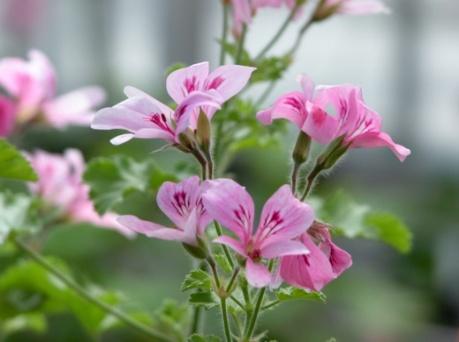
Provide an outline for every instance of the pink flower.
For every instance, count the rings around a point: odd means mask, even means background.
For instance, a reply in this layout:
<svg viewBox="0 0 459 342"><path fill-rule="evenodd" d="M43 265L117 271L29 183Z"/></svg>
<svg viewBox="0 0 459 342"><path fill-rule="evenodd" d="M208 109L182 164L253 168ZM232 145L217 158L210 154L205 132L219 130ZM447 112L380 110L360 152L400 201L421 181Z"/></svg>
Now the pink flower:
<svg viewBox="0 0 459 342"><path fill-rule="evenodd" d="M94 224L98 226L112 228L127 236L133 236L132 232L121 227L116 221L116 215L112 213L108 213L101 216L96 212L92 203L89 197L89 187L83 183L82 178L85 166L83 158L80 151L75 149L67 149L63 155L53 154L43 151L37 151L28 155L30 161L39 178L37 182L28 184L31 192L40 197L46 202L58 209L62 218L67 219L73 222L86 222Z"/></svg>
<svg viewBox="0 0 459 342"><path fill-rule="evenodd" d="M321 20L327 18L335 13L339 14L358 15L363 15L385 13L391 12L385 4L378 0L325 0L316 11L315 17L317 20Z"/></svg>
<svg viewBox="0 0 459 342"><path fill-rule="evenodd" d="M202 235L210 221L210 218L202 204L201 196L204 186L200 184L200 180L198 176L193 176L179 183L165 182L160 188L157 195L157 203L162 212L173 222L176 228L171 228L147 221L142 220L134 216L126 215L118 217L118 222L123 226L130 230L147 236L165 240L173 240L196 246L198 243L197 238Z"/></svg>
<svg viewBox="0 0 459 342"><path fill-rule="evenodd" d="M103 101L105 97L104 91L100 88L95 86L82 88L71 92L62 96L56 97L56 77L54 69L46 56L42 52L35 50L29 51L29 62L18 58L5 58L0 61L0 85L4 87L7 92L16 99L17 105L17 121L21 123L27 122L38 117L55 127L61 128L71 124L88 125L91 119L93 113L92 109Z"/></svg>
<svg viewBox="0 0 459 342"><path fill-rule="evenodd" d="M15 120L15 106L13 102L6 97L0 95L0 137L7 137L13 132Z"/></svg>
<svg viewBox="0 0 459 342"><path fill-rule="evenodd" d="M279 275L282 280L293 286L302 288L313 291L319 291L327 284L339 276L352 265L352 260L351 255L337 246L332 242L330 234L326 226L315 222L306 234L305 232L299 239L310 252L306 255L286 256L282 257L279 269Z"/></svg>
<svg viewBox="0 0 459 342"><path fill-rule="evenodd" d="M294 123L300 129L309 135L313 139L322 144L327 144L338 138L343 138L343 144L351 148L364 147L370 148L381 147L389 147L401 162L412 152L408 149L395 143L387 133L381 131L381 119L379 115L365 104L360 88L352 85L322 86L315 88L313 82L306 76L299 77L303 90L285 94L278 99L272 107L257 114L258 120L264 124L269 124L275 119L286 119ZM335 115L329 111L334 111Z"/></svg>
<svg viewBox="0 0 459 342"><path fill-rule="evenodd" d="M128 99L112 107L103 109L98 112L91 125L92 128L101 130L124 129L130 133L120 135L111 140L113 144L121 144L133 138L152 139L161 139L171 143L177 143L179 134L189 128L195 129L199 112L201 108L210 119L221 104L236 94L246 85L254 68L236 65L229 65L221 66L209 74L209 62L203 62L172 72L168 77L166 83L168 94L178 104L175 111L147 94L132 87L126 87L125 91Z"/></svg>
<svg viewBox="0 0 459 342"><path fill-rule="evenodd" d="M252 286L259 287L265 286L271 282L271 274L267 267L262 263L262 259L272 259L287 255L304 255L310 252L301 242L293 240L306 231L313 222L314 216L312 209L306 204L301 202L294 197L288 185L282 186L265 204L262 211L257 231L253 233L254 215L254 204L252 198L242 186L229 179L221 179L208 182L209 188L203 193L203 203L210 216L235 234L237 239L227 236L221 236L214 241L228 246L246 259L246 276L248 281Z"/></svg>

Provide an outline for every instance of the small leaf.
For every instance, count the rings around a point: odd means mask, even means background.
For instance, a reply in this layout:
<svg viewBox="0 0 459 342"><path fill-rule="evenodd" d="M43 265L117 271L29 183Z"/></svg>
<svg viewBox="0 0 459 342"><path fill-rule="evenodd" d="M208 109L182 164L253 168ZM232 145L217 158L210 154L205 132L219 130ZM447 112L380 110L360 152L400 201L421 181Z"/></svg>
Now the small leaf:
<svg viewBox="0 0 459 342"><path fill-rule="evenodd" d="M12 145L7 142L3 139L0 139L0 177L3 178L26 181L35 181L38 179L36 174L30 164L22 154Z"/></svg>
<svg viewBox="0 0 459 342"><path fill-rule="evenodd" d="M202 306L206 308L207 309L214 307L218 304L216 296L211 292L206 291L208 292L200 292L192 293L189 298L189 303L196 306Z"/></svg>
<svg viewBox="0 0 459 342"><path fill-rule="evenodd" d="M220 337L213 335L203 335L193 334L188 338L188 342L220 342L222 341Z"/></svg>
<svg viewBox="0 0 459 342"><path fill-rule="evenodd" d="M258 62L256 66L257 68L254 72L251 78L251 82L255 83L257 82L270 81L274 81L279 79L283 77L284 72L288 69L292 62L292 58L288 55L277 57L271 57L265 58Z"/></svg>
<svg viewBox="0 0 459 342"><path fill-rule="evenodd" d="M399 218L392 214L373 210L370 206L358 204L351 198L342 191L339 191L324 200L314 199L317 216L323 221L333 226L334 233L350 238L363 238L383 241L397 250L403 253L408 252L411 248L412 238L412 234L406 225Z"/></svg>
<svg viewBox="0 0 459 342"><path fill-rule="evenodd" d="M285 287L287 288L282 288L276 292L276 296L279 301L300 300L309 300L318 301L324 303L326 302L326 295L321 292L309 292L305 290L297 288L291 287Z"/></svg>
<svg viewBox="0 0 459 342"><path fill-rule="evenodd" d="M161 171L151 159L140 162L126 156L118 156L110 158L98 158L91 161L88 165L83 179L91 186L90 195L98 212L102 214L113 208L120 203L130 194L137 191L142 192L154 192L165 180L175 180L173 176Z"/></svg>
<svg viewBox="0 0 459 342"><path fill-rule="evenodd" d="M195 269L197 270L192 270L185 278L184 282L182 283L181 290L183 291L187 291L191 289L211 290L211 279L208 273L200 269Z"/></svg>
<svg viewBox="0 0 459 342"><path fill-rule="evenodd" d="M41 226L38 213L38 201L27 195L18 193L17 194L10 192L0 193L0 245L4 242L12 231L19 232L35 232L40 229Z"/></svg>

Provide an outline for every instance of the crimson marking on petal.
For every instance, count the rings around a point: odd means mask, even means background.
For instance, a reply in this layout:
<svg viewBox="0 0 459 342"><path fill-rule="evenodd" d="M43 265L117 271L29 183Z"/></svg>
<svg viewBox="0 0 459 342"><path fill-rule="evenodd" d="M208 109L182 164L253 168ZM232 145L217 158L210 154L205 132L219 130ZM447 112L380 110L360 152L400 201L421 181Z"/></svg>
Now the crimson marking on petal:
<svg viewBox="0 0 459 342"><path fill-rule="evenodd" d="M207 84L206 88L207 90L216 89L226 80L223 77L219 76L217 76L217 77L213 79Z"/></svg>
<svg viewBox="0 0 459 342"><path fill-rule="evenodd" d="M191 206L190 200L189 198L184 191L176 191L173 196L173 200L171 204L175 209L179 215L184 216L189 213Z"/></svg>
<svg viewBox="0 0 459 342"><path fill-rule="evenodd" d="M190 78L186 78L184 82L184 86L186 91L184 94L185 96L190 93L196 90L198 90L199 87L198 82L196 76L192 76L190 80Z"/></svg>
<svg viewBox="0 0 459 342"><path fill-rule="evenodd" d="M250 216L249 214L242 205L239 205L239 208L234 210L233 212L237 219L237 220L241 226L246 227L248 227L250 220Z"/></svg>
<svg viewBox="0 0 459 342"><path fill-rule="evenodd" d="M285 103L285 104L290 106L297 110L297 111L302 112L303 110L303 104L301 101L294 97L288 97L284 99Z"/></svg>
<svg viewBox="0 0 459 342"><path fill-rule="evenodd" d="M159 128L168 132L172 134L174 134L174 132L169 125L167 121L166 115L163 113L151 113L148 117L148 121L152 122L154 124Z"/></svg>

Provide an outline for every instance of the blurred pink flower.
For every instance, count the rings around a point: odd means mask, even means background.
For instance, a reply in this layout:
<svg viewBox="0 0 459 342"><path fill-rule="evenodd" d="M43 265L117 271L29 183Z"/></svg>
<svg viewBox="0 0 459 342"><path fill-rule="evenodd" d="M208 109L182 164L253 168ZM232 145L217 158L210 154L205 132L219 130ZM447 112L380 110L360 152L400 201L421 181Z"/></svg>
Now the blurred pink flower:
<svg viewBox="0 0 459 342"><path fill-rule="evenodd" d="M17 122L24 123L34 119L44 121L54 127L61 128L71 124L84 125L89 125L93 112L93 108L103 102L106 93L99 87L94 86L82 88L60 96L56 98L56 77L54 69L47 57L41 51L33 50L29 52L29 61L11 57L0 59L0 84L17 101Z"/></svg>
<svg viewBox="0 0 459 342"><path fill-rule="evenodd" d="M195 246L198 244L197 238L203 234L211 219L202 205L201 195L203 190L199 177L193 176L179 183L165 182L160 188L157 195L157 203L162 212L173 222L176 228L171 228L137 218L136 216L129 215L119 216L118 221L121 225L130 230L147 236L164 240L171 240L180 241L187 244Z"/></svg>
<svg viewBox="0 0 459 342"><path fill-rule="evenodd" d="M272 259L287 255L304 255L310 252L301 242L294 240L306 231L315 219L311 208L294 197L289 186L285 185L269 198L263 207L257 231L253 234L254 214L254 204L252 198L242 186L229 179L208 180L208 187L203 195L203 203L210 216L235 234L237 239L227 236L221 236L214 241L226 245L241 255L246 258L246 276L249 283L256 287L263 287L269 284L272 279L271 274L267 267L262 263L262 259Z"/></svg>
<svg viewBox="0 0 459 342"><path fill-rule="evenodd" d="M120 135L111 140L113 144L121 144L133 138L150 139L161 139L171 143L178 143L178 135L187 129L195 129L199 112L198 109L202 109L210 119L221 104L239 92L247 83L254 68L236 65L224 65L209 74L209 62L203 62L171 72L166 81L166 85L169 96L177 103L177 108L173 110L164 104L143 92L132 87L125 87L125 93L128 99L112 107L102 109L96 115L91 125L92 128L101 130L124 129L130 133Z"/></svg>
<svg viewBox="0 0 459 342"><path fill-rule="evenodd" d="M101 216L96 212L92 203L89 197L89 187L83 183L82 178L85 166L83 158L80 151L75 149L67 149L63 155L53 154L39 150L27 155L38 176L38 182L28 184L31 192L41 198L47 203L57 208L62 218L66 219L72 222L87 222L95 225L114 229L126 236L134 236L132 232L120 226L116 221L116 215L112 213L107 213Z"/></svg>
<svg viewBox="0 0 459 342"><path fill-rule="evenodd" d="M313 82L307 77L303 75L298 78L304 91L298 91L285 94L276 101L272 107L257 114L258 120L264 124L269 124L276 119L287 119L296 125L313 139L322 144L327 144L338 138L343 138L343 144L351 148L364 147L370 148L387 147L402 161L412 152L408 149L395 143L387 133L381 131L381 119L379 115L365 104L361 88L351 85L321 86L315 88Z"/></svg>
<svg viewBox="0 0 459 342"><path fill-rule="evenodd" d="M280 279L293 286L302 288L313 291L319 291L327 284L339 276L352 265L352 259L350 254L337 246L332 242L330 234L326 226L315 222L308 232L303 234L299 239L310 252L306 255L286 256L282 257L279 268L279 273Z"/></svg>
<svg viewBox="0 0 459 342"><path fill-rule="evenodd" d="M316 12L315 18L319 20L327 18L332 15L335 14L362 15L385 13L390 13L389 9L382 1L376 0L325 0L319 7Z"/></svg>
<svg viewBox="0 0 459 342"><path fill-rule="evenodd" d="M13 101L6 97L0 95L0 137L7 137L13 132L15 120L15 106Z"/></svg>

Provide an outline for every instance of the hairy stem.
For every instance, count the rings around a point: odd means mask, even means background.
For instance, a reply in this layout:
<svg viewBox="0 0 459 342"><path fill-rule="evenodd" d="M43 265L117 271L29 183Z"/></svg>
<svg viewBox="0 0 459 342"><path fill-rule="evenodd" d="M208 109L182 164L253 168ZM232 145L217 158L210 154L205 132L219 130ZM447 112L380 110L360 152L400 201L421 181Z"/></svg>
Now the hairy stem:
<svg viewBox="0 0 459 342"><path fill-rule="evenodd" d="M89 293L81 286L47 261L44 257L37 253L23 242L18 239L15 239L15 244L19 249L25 253L38 264L61 281L69 288L82 298L109 314L117 318L117 319L133 329L149 337L159 341L173 341L172 339L157 331L152 328L141 323L115 308L101 301Z"/></svg>
<svg viewBox="0 0 459 342"><path fill-rule="evenodd" d="M293 168L292 167L291 181L291 185L292 193L295 194L296 192L297 185L298 175L300 168L301 164L295 162Z"/></svg>
<svg viewBox="0 0 459 342"><path fill-rule="evenodd" d="M247 31L247 25L245 24L244 23L241 34L239 38L239 41L236 54L235 57L235 64L239 64L241 62L242 54L243 56L244 47Z"/></svg>
<svg viewBox="0 0 459 342"><path fill-rule="evenodd" d="M225 245L221 245L223 251L228 262L232 269L234 266L235 265L232 257L227 246ZM218 236L222 236L223 234L222 228L221 228L220 224L216 221L214 221L214 225Z"/></svg>
<svg viewBox="0 0 459 342"><path fill-rule="evenodd" d="M265 288L260 289L258 293L255 306L254 311L249 322L248 328L245 334L245 339L249 342L255 329L259 313L263 303L264 297L266 291L266 287L263 287Z"/></svg>
<svg viewBox="0 0 459 342"><path fill-rule="evenodd" d="M316 164L316 165L308 175L307 177L307 181L305 189L301 197L301 201L304 201L312 189L313 184L316 178L318 177L322 170L322 168L320 164Z"/></svg>

